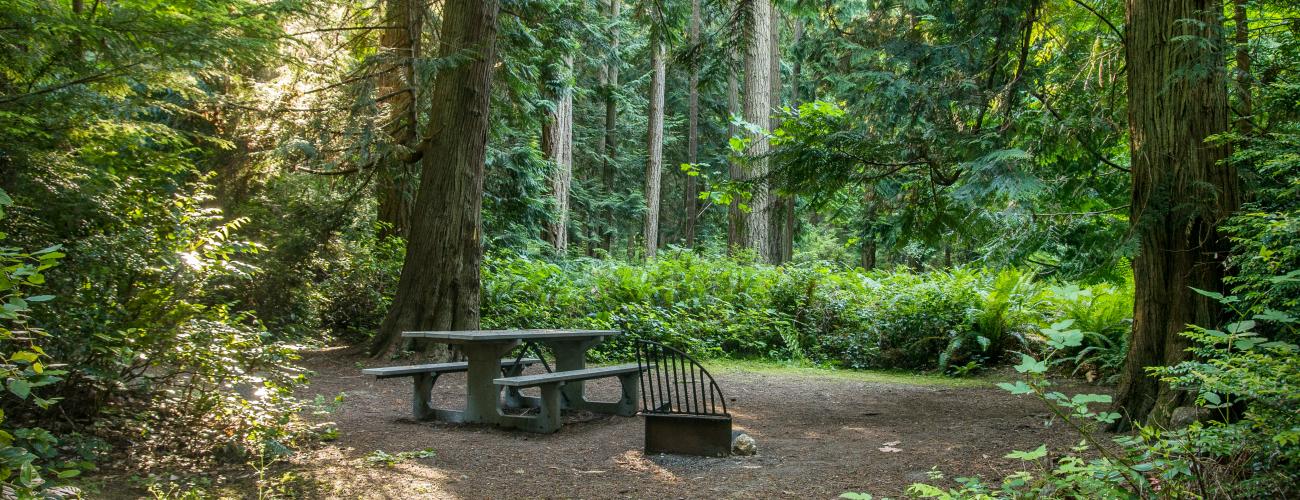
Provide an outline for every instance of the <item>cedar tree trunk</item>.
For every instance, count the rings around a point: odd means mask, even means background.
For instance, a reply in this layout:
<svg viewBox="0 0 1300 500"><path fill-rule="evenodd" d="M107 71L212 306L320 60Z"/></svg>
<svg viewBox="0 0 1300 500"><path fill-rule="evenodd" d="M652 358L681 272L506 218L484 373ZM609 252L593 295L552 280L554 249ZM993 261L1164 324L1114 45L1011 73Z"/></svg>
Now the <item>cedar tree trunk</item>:
<svg viewBox="0 0 1300 500"><path fill-rule="evenodd" d="M549 184L556 204L557 216L546 224L543 238L562 254L568 249L569 196L572 179L573 107L573 95L571 89L565 89L556 101L555 110L544 125L541 136L542 149L548 160L554 163L554 169L549 177ZM565 65L571 73L573 65L573 58L569 55L565 60Z"/></svg>
<svg viewBox="0 0 1300 500"><path fill-rule="evenodd" d="M687 162L693 165L698 163L699 123L699 61L692 61L688 83L688 113ZM698 204L699 190L696 176L687 174L685 178L684 199L684 239L686 248L694 248L698 220ZM701 17L701 9L700 0L691 0L691 18L689 28L689 43L693 48L699 44Z"/></svg>
<svg viewBox="0 0 1300 500"><path fill-rule="evenodd" d="M496 62L496 40L498 5L495 0L444 0L439 55L445 58L462 57L468 60L438 72L432 89L428 149L423 156L423 172L418 190L406 256L394 300L369 352L376 356L393 352L403 344L400 333L411 330L462 330L479 328L481 241L481 206L493 67Z"/></svg>
<svg viewBox="0 0 1300 500"><path fill-rule="evenodd" d="M387 125L385 130L392 144L394 153L381 163L377 173L378 221L383 223L380 236L407 236L410 227L415 185L419 175L419 164L407 161L408 151L417 146L417 120L414 96L418 87L413 63L418 54L420 35L420 9L412 0L385 0L385 28L380 37L380 45L388 59L383 63L391 66L380 75L378 89L380 98L379 103L387 107Z"/></svg>
<svg viewBox="0 0 1300 500"><path fill-rule="evenodd" d="M749 38L745 46L744 119L759 130L747 134L750 140L742 167L741 180L747 183L752 195L748 204L749 210L741 213L739 233L745 247L752 249L762 262L771 262L770 227L771 203L766 177L768 173L768 160L766 156L769 150L766 134L769 129L772 98L771 61L771 51L772 9L770 0L752 0L749 14L751 18Z"/></svg>
<svg viewBox="0 0 1300 500"><path fill-rule="evenodd" d="M1133 330L1115 405L1124 418L1115 428L1127 429L1133 421L1165 422L1173 408L1187 403L1188 397L1146 373L1146 367L1175 364L1188 358L1188 341L1179 334L1193 324L1214 327L1220 318L1219 304L1192 291L1191 287L1212 291L1223 291L1224 261L1230 248L1218 225L1240 205L1240 188L1235 170L1222 162L1229 154L1227 145L1207 143L1207 138L1228 130L1228 113L1222 30L1222 3L1210 0L1128 0L1126 46L1132 172L1131 231L1139 241L1139 252L1134 261L1135 299Z"/></svg>
<svg viewBox="0 0 1300 500"><path fill-rule="evenodd" d="M656 31L651 37L651 62L652 70L648 108L647 141L647 156L644 193L646 204L643 235L646 259L653 259L656 255L658 243L659 227L660 187L662 170L664 109L665 89L665 51L660 34Z"/></svg>

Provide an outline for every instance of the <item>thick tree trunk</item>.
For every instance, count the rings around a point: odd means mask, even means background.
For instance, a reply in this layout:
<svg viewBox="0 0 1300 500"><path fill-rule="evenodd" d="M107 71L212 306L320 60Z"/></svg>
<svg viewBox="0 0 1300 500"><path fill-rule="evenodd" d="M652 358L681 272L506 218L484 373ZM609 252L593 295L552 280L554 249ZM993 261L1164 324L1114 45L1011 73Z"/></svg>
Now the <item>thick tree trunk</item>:
<svg viewBox="0 0 1300 500"><path fill-rule="evenodd" d="M647 156L644 194L646 202L646 209L643 234L646 259L653 259L657 253L659 230L660 187L662 171L663 137L665 87L665 50L659 34L655 32L651 38L651 62L652 70L648 108L647 143Z"/></svg>
<svg viewBox="0 0 1300 500"><path fill-rule="evenodd" d="M780 194L775 197L769 217L770 228L771 262L778 264L789 261L791 256L785 251L792 237L791 217L787 217L787 212L792 212L793 206L793 195ZM780 37L781 25L779 13L774 4L771 4L773 25L769 39L772 109L780 109L783 103L781 97L783 88L781 74ZM771 120L771 128L775 129L780 126L780 120L774 117Z"/></svg>
<svg viewBox="0 0 1300 500"><path fill-rule="evenodd" d="M557 96L555 110L544 125L541 136L541 144L543 152L554 165L554 169L548 179L557 210L556 218L548 222L542 237L559 252L564 253L568 247L569 194L572 181L573 97L572 89L564 89L561 96ZM565 66L571 73L573 66L573 57L565 57Z"/></svg>
<svg viewBox="0 0 1300 500"><path fill-rule="evenodd" d="M699 124L699 93L698 89L700 61L694 61L691 66L688 84L688 114L687 161L693 165L698 163ZM696 176L688 175L685 177L684 198L684 228L683 232L685 247L694 248L698 219L698 204L699 190ZM689 43L693 47L699 44L701 17L701 9L700 0L691 0L691 17L689 29Z"/></svg>
<svg viewBox="0 0 1300 500"><path fill-rule="evenodd" d="M734 52L729 53L727 92L728 90L727 127L729 140L737 135L737 128L733 119L740 114L738 62ZM741 234L742 223L742 215L739 201L733 198L728 208L728 237L727 241L728 255L735 250L743 247L743 238ZM729 178L734 181L741 181L743 177L743 171L740 163L733 158L728 161Z"/></svg>
<svg viewBox="0 0 1300 500"><path fill-rule="evenodd" d="M601 143L603 155L602 166L602 178L606 193L611 195L614 191L616 161L617 157L617 125L618 111L617 94L619 87L619 31L616 25L610 31L610 47L612 60L606 65L606 91L605 128ZM602 240L602 246L607 253L612 250L615 222L613 211L609 209L605 215L606 225ZM610 0L610 19L612 23L617 23L620 17L621 0Z"/></svg>
<svg viewBox="0 0 1300 500"><path fill-rule="evenodd" d="M1206 138L1228 130L1228 116L1221 15L1224 7L1218 0L1127 0L1126 50L1133 187L1131 206L1132 233L1138 238L1139 252L1134 261L1135 299L1133 330L1115 404L1124 419L1116 428L1125 429L1134 421L1165 422L1173 408L1186 403L1187 396L1146 373L1145 367L1174 364L1186 359L1188 342L1181 334L1191 324L1215 326L1220 318L1219 304L1192 291L1191 287L1213 291L1223 291L1224 260L1230 248L1218 225L1240 205L1240 189L1235 169L1220 162L1229 155L1227 146L1207 143ZM1209 40L1209 44L1181 41L1179 37Z"/></svg>
<svg viewBox="0 0 1300 500"><path fill-rule="evenodd" d="M376 191L378 204L377 218L381 225L381 236L408 236L415 188L419 175L419 164L405 161L409 149L417 146L417 119L414 95L418 87L413 62L418 57L420 34L420 8L410 0L385 0L385 23L387 27L380 36L380 44L391 68L381 74L378 89L381 104L388 109L386 131L393 146L393 153L378 167Z"/></svg>
<svg viewBox="0 0 1300 500"><path fill-rule="evenodd" d="M423 156L424 166L414 212L406 256L394 300L369 352L376 356L395 351L402 343L401 332L412 330L455 330L476 329L479 325L481 242L481 207L493 68L496 63L496 38L498 5L495 0L444 0L439 55L445 58L470 56L466 61L438 72L432 89L428 149ZM445 349L434 355L447 355Z"/></svg>
<svg viewBox="0 0 1300 500"><path fill-rule="evenodd" d="M748 203L749 211L742 213L740 234L745 247L753 250L762 262L772 262L770 235L771 202L766 177L768 173L768 160L766 156L769 146L766 134L769 129L772 98L771 93L771 51L772 9L770 0L753 0L749 14L751 18L750 30L745 56L744 119L759 130L749 134L750 141L742 167L742 180L747 183L752 195Z"/></svg>

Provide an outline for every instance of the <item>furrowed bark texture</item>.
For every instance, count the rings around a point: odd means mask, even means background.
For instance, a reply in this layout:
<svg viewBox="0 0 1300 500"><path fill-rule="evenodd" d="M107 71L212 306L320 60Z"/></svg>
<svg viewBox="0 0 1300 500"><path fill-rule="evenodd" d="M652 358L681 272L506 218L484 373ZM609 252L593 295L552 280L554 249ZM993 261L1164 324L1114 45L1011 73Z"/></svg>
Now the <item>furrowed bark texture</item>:
<svg viewBox="0 0 1300 500"><path fill-rule="evenodd" d="M742 181L748 183L752 196L748 202L749 210L742 213L740 235L746 248L752 249L762 262L772 262L769 221L771 206L770 195L765 177L768 172L768 160L765 156L770 148L765 133L769 129L772 104L771 53L772 8L770 0L753 0L750 8L751 28L745 54L744 119L759 130L748 134L750 141L742 168Z"/></svg>
<svg viewBox="0 0 1300 500"><path fill-rule="evenodd" d="M1236 171L1220 162L1229 155L1228 146L1207 144L1206 138L1228 130L1228 114L1220 2L1204 0L1128 0L1127 5L1127 51L1129 115L1133 184L1131 207L1132 232L1139 241L1139 252L1134 261L1135 299L1133 330L1116 401L1118 410L1125 418L1116 428L1126 429L1135 421L1164 423L1172 409L1187 402L1187 396L1144 372L1147 366L1172 365L1187 358L1188 341L1180 335L1190 324L1215 326L1220 318L1219 304L1192 291L1190 287L1213 291L1223 291L1224 261L1230 248L1217 226L1241 204ZM1176 39L1189 35L1210 44Z"/></svg>
<svg viewBox="0 0 1300 500"><path fill-rule="evenodd" d="M1236 64L1235 73L1235 79L1237 83L1237 93L1240 105L1236 125L1238 133L1245 134L1249 133L1251 128L1251 116L1253 112L1253 102L1251 94L1251 71L1252 61L1249 50L1249 20L1247 10L1247 0L1233 0L1234 12L1233 18L1235 31L1234 35L1235 49L1234 59Z"/></svg>
<svg viewBox="0 0 1300 500"><path fill-rule="evenodd" d="M664 105L665 93L665 49L659 34L655 33L651 38L651 60L652 72L648 107L647 142L647 152L648 156L646 165L644 193L646 204L643 235L645 247L645 257L651 260L657 253L659 230L660 188L662 172Z"/></svg>
<svg viewBox="0 0 1300 500"><path fill-rule="evenodd" d="M492 73L496 58L496 37L498 5L495 0L444 0L439 53L442 57L472 53L472 59L438 72L433 87L428 151L423 157L423 172L416 200L407 252L394 300L370 349L373 356L392 352L403 344L400 333L412 330L455 330L476 329L479 325L481 242L481 207ZM445 358L449 353L444 347L431 354Z"/></svg>
<svg viewBox="0 0 1300 500"><path fill-rule="evenodd" d="M383 223L380 236L408 236L416 184L419 174L419 164L405 161L408 149L417 147L417 120L414 94L418 87L413 63L419 52L420 9L410 0L386 0L385 5L386 28L381 34L380 45L394 67L380 75L378 90L383 105L388 109L386 132L395 150L389 159L381 164L377 173L378 220Z"/></svg>
<svg viewBox="0 0 1300 500"><path fill-rule="evenodd" d="M688 114L687 161L691 164L698 164L699 123L699 60L692 64L688 81ZM685 246L693 249L698 223L698 202L699 190L696 176L687 175L685 179L684 198L684 223L683 234ZM701 9L700 0L691 0L691 17L688 34L691 47L699 44L701 17Z"/></svg>
<svg viewBox="0 0 1300 500"><path fill-rule="evenodd" d="M618 59L619 31L616 24L610 31L610 48L613 54L613 60L608 63L606 69L607 91L606 98L605 129L601 144L603 154L602 179L607 194L614 193L615 167L618 150L616 141L618 110L617 93L619 86L619 63ZM612 208L604 215L607 223L602 240L602 245L606 252L611 251L615 224ZM610 21L616 23L620 18L621 0L610 0Z"/></svg>
<svg viewBox="0 0 1300 500"><path fill-rule="evenodd" d="M572 154L573 132L573 97L571 89L565 89L562 95L558 96L555 110L542 129L541 144L544 155L556 165L548 180L557 211L557 218L547 223L543 236L558 252L563 253L568 249L569 194L572 181L572 172L573 158ZM565 65L571 73L573 66L573 57L566 57Z"/></svg>
<svg viewBox="0 0 1300 500"><path fill-rule="evenodd" d="M728 94L727 122L728 140L737 135L737 127L732 119L740 113L739 84L737 61L734 53L729 53L727 90ZM743 239L741 235L742 219L742 214L739 207L739 201L733 199L728 208L728 254L743 246ZM734 159L728 159L728 166L729 178L734 181L740 181L743 177L743 172L739 162Z"/></svg>
<svg viewBox="0 0 1300 500"><path fill-rule="evenodd" d="M789 195L776 195L773 200L769 217L770 228L771 262L778 264L788 261L790 257L786 254L785 249L792 236L791 218L787 218L787 212L793 208L793 198ZM772 110L779 110L783 105L781 97L783 88L781 75L780 34L781 18L775 4L771 3L772 15L772 26L769 42ZM773 130L780 126L780 120L773 115L770 125Z"/></svg>

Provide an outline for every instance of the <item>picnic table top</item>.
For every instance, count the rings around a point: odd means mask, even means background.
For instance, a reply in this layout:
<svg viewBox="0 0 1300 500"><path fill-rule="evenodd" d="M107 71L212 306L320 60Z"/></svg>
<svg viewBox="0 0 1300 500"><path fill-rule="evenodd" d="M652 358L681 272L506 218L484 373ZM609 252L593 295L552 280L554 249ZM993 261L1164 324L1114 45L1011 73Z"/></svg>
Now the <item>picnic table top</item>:
<svg viewBox="0 0 1300 500"><path fill-rule="evenodd" d="M420 338L453 342L487 342L515 340L553 340L578 339L618 335L623 332L616 330L545 329L519 329L517 330L474 330L452 331L411 331L403 332L401 336L409 338Z"/></svg>

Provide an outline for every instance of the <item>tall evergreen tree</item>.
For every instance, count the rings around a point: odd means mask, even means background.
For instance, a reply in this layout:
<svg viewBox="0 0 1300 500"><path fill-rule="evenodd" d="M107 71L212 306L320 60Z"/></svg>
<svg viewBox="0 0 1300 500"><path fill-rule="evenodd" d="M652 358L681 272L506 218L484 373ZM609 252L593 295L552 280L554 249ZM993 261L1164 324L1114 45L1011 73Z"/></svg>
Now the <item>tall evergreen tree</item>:
<svg viewBox="0 0 1300 500"><path fill-rule="evenodd" d="M494 0L445 0L438 56L458 59L458 64L439 70L432 88L429 137L406 254L393 303L371 345L371 355L388 354L402 345L401 332L412 330L465 330L479 327L480 265L482 260L481 211L493 68L496 63L496 42L498 3Z"/></svg>
<svg viewBox="0 0 1300 500"><path fill-rule="evenodd" d="M1223 3L1218 0L1127 0L1126 54L1128 75L1129 123L1133 180L1130 220L1140 248L1133 262L1135 297L1133 328L1116 402L1124 419L1118 426L1123 429L1134 421L1164 422L1174 408L1187 402L1187 396L1148 374L1147 367L1172 365L1187 359L1189 340L1180 335L1191 325L1215 325L1221 316L1218 304L1211 298L1191 292L1191 288L1215 292L1224 291L1223 275L1230 246L1219 226L1241 203L1241 190L1235 169L1223 161L1229 156L1228 146L1210 138L1229 130L1223 28Z"/></svg>
<svg viewBox="0 0 1300 500"><path fill-rule="evenodd" d="M555 202L557 217L548 223L543 236L556 250L562 253L567 250L568 244L569 201L573 172L573 89L565 86L555 98L555 107L544 124L541 136L541 144L543 152L554 167L549 177L549 184L552 196ZM563 78L566 82L573 69L573 56L565 56L563 63L564 73Z"/></svg>
<svg viewBox="0 0 1300 500"><path fill-rule="evenodd" d="M377 171L378 220L384 223L381 231L386 235L407 236L414 198L413 188L416 184L419 172L418 160L413 162L408 152L417 147L417 129L418 123L415 97L418 87L414 61L419 57L420 31L422 6L410 0L385 0L385 28L380 37L380 44L386 57L379 81L379 103L386 105L388 110L386 133L392 144L393 153L388 155Z"/></svg>
<svg viewBox="0 0 1300 500"><path fill-rule="evenodd" d="M700 62L697 58L691 62L688 84L688 120L687 143L687 162L693 165L699 162L698 152L699 148L699 88ZM698 222L698 205L699 189L696 175L687 175L685 179L684 192L684 226L683 235L685 247L694 248ZM700 41L701 15L701 0L691 0L691 15L688 34L688 42L693 49L697 51Z"/></svg>
<svg viewBox="0 0 1300 500"><path fill-rule="evenodd" d="M654 258L657 252L659 235L659 220L660 198L663 155L663 133L666 67L665 69L665 45L659 27L653 27L649 49L651 53L651 77L649 103L647 110L647 157L645 175L644 197L646 202L643 235L646 258Z"/></svg>
<svg viewBox="0 0 1300 500"><path fill-rule="evenodd" d="M770 235L771 202L766 177L768 170L768 162L766 157L769 147L767 136L772 108L771 52L772 8L770 0L754 0L749 5L749 22L745 52L744 103L744 119L754 128L746 134L749 141L739 180L745 183L752 194L748 204L748 210L741 212L739 233L744 247L751 249L765 262L772 262Z"/></svg>

